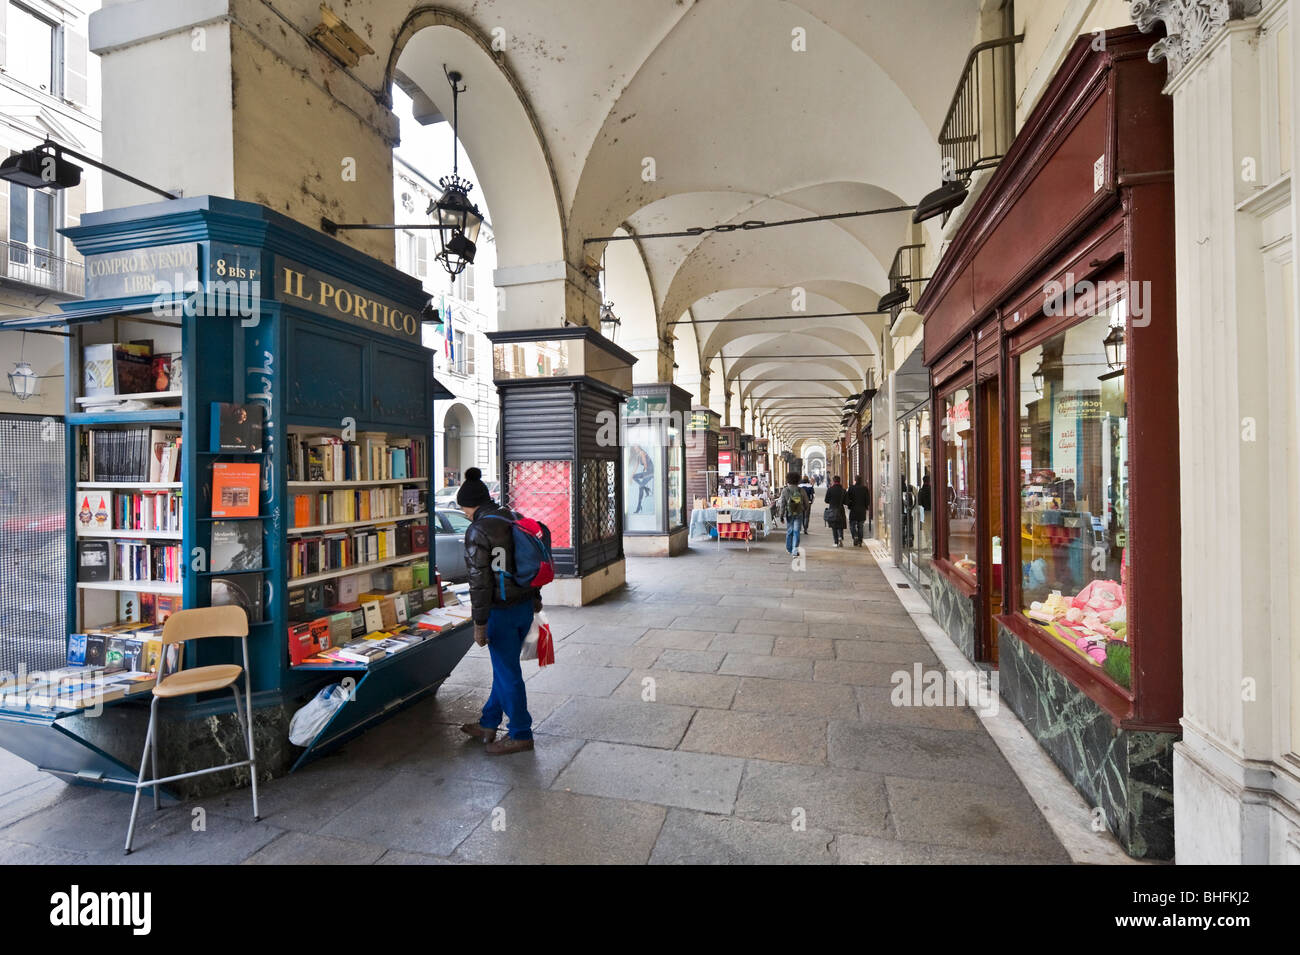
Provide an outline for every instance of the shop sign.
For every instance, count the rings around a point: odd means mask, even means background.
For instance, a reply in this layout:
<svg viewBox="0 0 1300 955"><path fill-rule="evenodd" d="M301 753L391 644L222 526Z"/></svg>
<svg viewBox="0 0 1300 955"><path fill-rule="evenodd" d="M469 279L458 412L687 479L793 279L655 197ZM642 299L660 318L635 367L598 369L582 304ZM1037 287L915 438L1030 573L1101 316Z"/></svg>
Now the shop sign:
<svg viewBox="0 0 1300 955"><path fill-rule="evenodd" d="M278 255L275 261L274 281L275 293L280 300L347 323L363 327L405 341L417 343L421 342L421 319L405 306L344 281Z"/></svg>
<svg viewBox="0 0 1300 955"><path fill-rule="evenodd" d="M667 406L667 397L658 395L634 395L627 400L626 408L628 418L650 417L664 414Z"/></svg>
<svg viewBox="0 0 1300 955"><path fill-rule="evenodd" d="M732 453L729 451L720 451L718 457L718 472L720 476L730 475L732 469Z"/></svg>
<svg viewBox="0 0 1300 955"><path fill-rule="evenodd" d="M84 262L85 274L85 298L90 299L110 298L154 294L164 287L171 290L193 289L197 286L198 276L199 247L197 243L183 243L108 253L87 255Z"/></svg>

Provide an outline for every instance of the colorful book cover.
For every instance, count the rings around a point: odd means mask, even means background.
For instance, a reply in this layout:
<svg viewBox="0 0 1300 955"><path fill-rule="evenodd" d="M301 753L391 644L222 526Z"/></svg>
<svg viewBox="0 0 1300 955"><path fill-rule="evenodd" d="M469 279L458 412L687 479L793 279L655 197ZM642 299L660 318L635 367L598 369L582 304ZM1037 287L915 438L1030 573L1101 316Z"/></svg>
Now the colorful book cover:
<svg viewBox="0 0 1300 955"><path fill-rule="evenodd" d="M211 516L218 518L253 517L258 515L259 501L260 463L250 463L215 462L212 466L213 475Z"/></svg>
<svg viewBox="0 0 1300 955"><path fill-rule="evenodd" d="M262 405L213 402L211 409L211 451L215 453L226 452L260 453L262 449L265 409Z"/></svg>

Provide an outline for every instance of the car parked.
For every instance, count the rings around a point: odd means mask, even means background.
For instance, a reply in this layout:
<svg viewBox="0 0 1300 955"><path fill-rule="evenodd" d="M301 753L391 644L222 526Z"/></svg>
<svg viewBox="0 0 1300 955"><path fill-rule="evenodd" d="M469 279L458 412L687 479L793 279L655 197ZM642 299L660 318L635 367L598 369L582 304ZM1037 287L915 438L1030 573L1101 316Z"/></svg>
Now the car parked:
<svg viewBox="0 0 1300 955"><path fill-rule="evenodd" d="M436 566L444 581L463 581L469 579L465 559L464 534L471 521L457 507L437 507L431 522L435 537L434 541Z"/></svg>
<svg viewBox="0 0 1300 955"><path fill-rule="evenodd" d="M434 493L435 507L441 508L445 507L456 508L456 498L460 485L443 487ZM489 492L494 500L499 502L501 489L500 482L495 480L486 482Z"/></svg>

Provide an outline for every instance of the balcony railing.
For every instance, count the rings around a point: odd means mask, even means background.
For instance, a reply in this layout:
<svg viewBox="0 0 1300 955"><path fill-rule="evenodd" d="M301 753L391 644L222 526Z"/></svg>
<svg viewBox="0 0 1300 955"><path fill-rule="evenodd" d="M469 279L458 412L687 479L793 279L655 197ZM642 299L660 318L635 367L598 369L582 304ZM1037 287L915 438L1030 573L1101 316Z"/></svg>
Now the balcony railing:
<svg viewBox="0 0 1300 955"><path fill-rule="evenodd" d="M1023 40L1023 33L984 42L974 47L969 54L939 135L944 179L968 179L975 170L996 166L1008 149L1016 133L1015 103L1014 45Z"/></svg>
<svg viewBox="0 0 1300 955"><path fill-rule="evenodd" d="M914 305L920 298L928 278L923 275L922 252L924 248L924 243L902 245L897 249L888 272L888 287L892 289L901 286L907 289L909 293L908 301L894 310L896 316L898 310Z"/></svg>
<svg viewBox="0 0 1300 955"><path fill-rule="evenodd" d="M44 250L21 243L0 240L0 276L11 281L74 297L82 297L84 293L84 265L79 262L73 262Z"/></svg>

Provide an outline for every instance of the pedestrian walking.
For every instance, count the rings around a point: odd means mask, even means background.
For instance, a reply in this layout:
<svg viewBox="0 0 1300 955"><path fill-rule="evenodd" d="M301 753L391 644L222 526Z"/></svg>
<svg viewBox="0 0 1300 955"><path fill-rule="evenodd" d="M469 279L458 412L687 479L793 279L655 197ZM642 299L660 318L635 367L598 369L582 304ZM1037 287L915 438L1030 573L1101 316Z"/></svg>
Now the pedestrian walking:
<svg viewBox="0 0 1300 955"><path fill-rule="evenodd" d="M832 531L833 541L833 546L842 547L844 530L847 522L844 508L845 492L839 475L834 475L832 484L827 490L825 497L826 506L825 513L825 518Z"/></svg>
<svg viewBox="0 0 1300 955"><path fill-rule="evenodd" d="M464 540L475 643L488 647L493 674L491 691L478 723L462 724L461 731L488 744L485 751L494 756L534 750L531 716L528 711L520 658L523 643L532 625L534 613L541 610L540 589L520 586L514 581L513 512L494 502L478 468L470 468L457 494L457 503L471 522L465 531ZM509 720L507 736L498 741L496 737L504 715Z"/></svg>
<svg viewBox="0 0 1300 955"><path fill-rule="evenodd" d="M802 524L803 534L811 535L810 524L811 510L815 495L814 487L810 477L804 476L799 485L803 493L803 504L804 510L802 516Z"/></svg>
<svg viewBox="0 0 1300 955"><path fill-rule="evenodd" d="M869 491L865 486L861 475L855 475L853 484L845 491L845 503L848 509L848 517L849 527L854 546L859 547L863 545L864 529L864 523L866 519L870 500Z"/></svg>
<svg viewBox="0 0 1300 955"><path fill-rule="evenodd" d="M799 479L797 475L792 474L787 477L787 482L781 493L778 503L781 511L785 516L787 530L786 537L786 551L793 555L799 548L800 536L804 512L805 493L799 484Z"/></svg>

